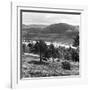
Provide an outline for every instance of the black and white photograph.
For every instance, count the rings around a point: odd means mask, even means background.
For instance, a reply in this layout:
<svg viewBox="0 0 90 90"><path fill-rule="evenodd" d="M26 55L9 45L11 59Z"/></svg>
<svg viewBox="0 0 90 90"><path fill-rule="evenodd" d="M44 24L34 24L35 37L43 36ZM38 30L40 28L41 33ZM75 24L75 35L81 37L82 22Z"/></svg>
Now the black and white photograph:
<svg viewBox="0 0 90 90"><path fill-rule="evenodd" d="M79 76L80 74L80 34L80 13L76 12L63 12L49 11L25 10L21 10L20 17L20 22L21 46L21 51L20 70L20 75L21 79L29 78L33 78L50 77L56 77L75 76Z"/></svg>

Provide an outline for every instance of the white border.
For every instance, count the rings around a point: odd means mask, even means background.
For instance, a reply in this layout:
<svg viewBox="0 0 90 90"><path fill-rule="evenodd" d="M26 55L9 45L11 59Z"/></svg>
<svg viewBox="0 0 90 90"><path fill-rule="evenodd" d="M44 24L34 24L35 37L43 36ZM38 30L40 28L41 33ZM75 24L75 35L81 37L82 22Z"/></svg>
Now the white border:
<svg viewBox="0 0 90 90"><path fill-rule="evenodd" d="M54 6L50 5L46 5L48 6L46 8L49 6L49 7L53 7L53 9L50 8L46 9L38 7L40 8L32 8L26 7L28 8L19 7L18 12L17 11L17 7L20 6L31 6L30 3L23 3L13 2L11 5L12 9L11 10L11 17L12 15L11 24L12 24L11 27L12 31L11 35L12 41L11 40L12 48L12 60L11 64L12 70L12 79L11 77L12 88L16 88L21 87L19 88L28 87L40 87L53 86L68 85L73 85L71 84L75 85L88 83L87 82L87 60L86 56L87 57L85 52L86 52L87 45L86 47L87 41L86 42L87 33L87 26L86 19L87 21L86 17L87 17L86 7L76 6L77 7L69 6L61 6L55 9L55 4ZM81 64L80 66L81 70L81 76L78 78L57 78L49 79L51 78L45 79L40 79L36 80L38 79L32 80L20 80L20 62L16 60L20 60L20 24L19 26L20 22L20 19L16 19L21 17L19 17L20 15L20 9L28 10L30 9L35 10L33 9L38 10L44 10L48 11L46 10L53 11L63 11L74 12L78 12L82 13L81 16L81 25L80 38L81 36L80 41L80 52L81 56L80 54ZM59 8L63 8L63 10L61 9ZM17 66L18 63L18 68ZM17 27L18 25L18 29ZM18 51L17 49L18 47Z"/></svg>

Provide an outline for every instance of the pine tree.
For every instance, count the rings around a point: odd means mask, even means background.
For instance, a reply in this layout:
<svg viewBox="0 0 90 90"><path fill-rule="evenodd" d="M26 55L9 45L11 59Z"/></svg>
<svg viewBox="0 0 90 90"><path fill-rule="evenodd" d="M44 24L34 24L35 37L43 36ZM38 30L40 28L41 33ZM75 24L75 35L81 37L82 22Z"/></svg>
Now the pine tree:
<svg viewBox="0 0 90 90"><path fill-rule="evenodd" d="M40 62L42 62L42 57L44 56L47 49L47 46L45 42L41 40L40 40L38 41L37 41L34 47L34 49L35 53L39 53L40 57Z"/></svg>

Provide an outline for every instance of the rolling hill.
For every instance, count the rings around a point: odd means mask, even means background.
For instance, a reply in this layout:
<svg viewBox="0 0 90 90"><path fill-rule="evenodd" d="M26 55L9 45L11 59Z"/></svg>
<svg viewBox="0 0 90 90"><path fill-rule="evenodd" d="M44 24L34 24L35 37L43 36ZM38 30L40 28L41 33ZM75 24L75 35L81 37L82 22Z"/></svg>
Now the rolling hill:
<svg viewBox="0 0 90 90"><path fill-rule="evenodd" d="M47 41L56 41L66 43L72 43L73 39L79 31L79 26L75 26L64 23L56 23L58 24L53 24L46 26L48 25L33 25L35 24L31 25L22 25L22 38L27 40L28 39L36 40L41 39Z"/></svg>

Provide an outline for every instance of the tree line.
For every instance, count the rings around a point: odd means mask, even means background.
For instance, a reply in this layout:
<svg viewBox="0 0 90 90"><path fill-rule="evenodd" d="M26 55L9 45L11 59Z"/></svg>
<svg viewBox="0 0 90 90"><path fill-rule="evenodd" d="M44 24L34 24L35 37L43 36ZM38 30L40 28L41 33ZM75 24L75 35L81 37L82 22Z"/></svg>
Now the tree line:
<svg viewBox="0 0 90 90"><path fill-rule="evenodd" d="M55 58L69 60L75 61L79 61L79 34L77 34L75 38L73 40L73 46L78 48L76 49L74 49L70 47L71 48L65 48L60 46L57 48L53 46L55 45L52 44L48 45L44 42L46 41L39 40L35 42L37 43L34 43L36 44L30 43L26 46L25 44L22 44L22 51L23 53L27 52L36 54L40 55L40 62L43 62L43 60L49 60L47 59L52 58L53 59L53 63ZM27 51L26 49L27 47Z"/></svg>

